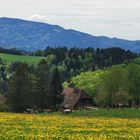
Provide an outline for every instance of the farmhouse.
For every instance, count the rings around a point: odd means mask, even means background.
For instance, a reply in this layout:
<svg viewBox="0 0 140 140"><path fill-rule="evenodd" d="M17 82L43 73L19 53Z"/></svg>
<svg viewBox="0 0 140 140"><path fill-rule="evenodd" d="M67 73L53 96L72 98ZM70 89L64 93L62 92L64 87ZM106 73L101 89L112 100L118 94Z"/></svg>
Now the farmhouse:
<svg viewBox="0 0 140 140"><path fill-rule="evenodd" d="M73 109L74 107L74 109L83 108L89 106L93 106L93 101L92 97L87 94L83 91L77 88L72 87L68 87L63 90L64 99L64 103L63 101L62 106L65 108L69 108Z"/></svg>

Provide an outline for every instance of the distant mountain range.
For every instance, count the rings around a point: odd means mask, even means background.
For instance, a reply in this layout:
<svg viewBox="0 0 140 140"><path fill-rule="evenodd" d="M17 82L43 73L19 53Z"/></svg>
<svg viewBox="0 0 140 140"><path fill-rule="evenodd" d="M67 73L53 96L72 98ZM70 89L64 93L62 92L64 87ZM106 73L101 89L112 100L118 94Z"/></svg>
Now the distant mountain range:
<svg viewBox="0 0 140 140"><path fill-rule="evenodd" d="M56 25L52 25L45 23L36 22L23 20L19 19L11 18L2 17L4 18L0 18L0 47L11 48L16 48L20 50L33 51L39 49L44 49L48 46L57 47L62 46L73 47L75 46L81 48L91 47L98 48L118 47L131 50L131 51L140 52L140 40L136 41L132 41L114 38L111 38L103 36L92 36L92 35L73 30L69 29L68 30Z"/></svg>

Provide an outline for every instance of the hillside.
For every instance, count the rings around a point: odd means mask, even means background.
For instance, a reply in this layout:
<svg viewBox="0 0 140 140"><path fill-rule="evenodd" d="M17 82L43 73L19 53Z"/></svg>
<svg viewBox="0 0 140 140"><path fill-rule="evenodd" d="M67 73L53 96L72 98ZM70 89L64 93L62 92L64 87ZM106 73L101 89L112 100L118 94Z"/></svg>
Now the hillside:
<svg viewBox="0 0 140 140"><path fill-rule="evenodd" d="M18 55L14 55L2 53L0 53L0 58L1 58L5 61L6 61L7 64L9 64L16 61L25 62L26 62L30 65L34 64L35 65L39 64L38 63L43 57L32 56Z"/></svg>
<svg viewBox="0 0 140 140"><path fill-rule="evenodd" d="M109 86L108 88L112 88L114 86L115 90L117 86L120 87L123 85L125 88L125 85L127 90L128 86L127 84L130 82L130 77L131 75L133 80L133 77L135 80L133 81L135 86L137 82L139 82L138 86L139 88L140 80L138 77L139 75L140 77L140 58L136 58L134 61L126 65L124 64L119 65L115 65L109 68L105 68L104 70L91 71L83 72L76 76L72 77L68 84L68 82L64 82L63 86L66 87L71 83L72 84L76 87L77 87L83 90L87 93L92 96L95 96L95 93L98 92L99 88L101 91L101 87L105 84L102 83L106 82L107 83L106 87ZM113 84L111 85L111 79ZM117 85L119 82L119 86ZM128 75L130 74L130 76L129 77ZM121 81L125 80L124 81L124 82ZM105 92L105 90L102 91ZM116 86L115 84L116 81ZM108 79L110 80L107 80Z"/></svg>
<svg viewBox="0 0 140 140"><path fill-rule="evenodd" d="M120 47L124 49L128 49L132 51L139 52L140 52L140 41L131 41L120 39L114 38L110 38L102 36L96 37L98 36L93 36L88 34L73 30L68 29L68 30L56 25L52 25L44 23L35 22L22 20L21 19L5 18L0 18L0 47L11 48L15 48L28 51L33 51L39 49L44 49L48 46L64 46L71 47L76 46L80 48L85 48L91 46L95 48L104 48L113 47L115 46Z"/></svg>

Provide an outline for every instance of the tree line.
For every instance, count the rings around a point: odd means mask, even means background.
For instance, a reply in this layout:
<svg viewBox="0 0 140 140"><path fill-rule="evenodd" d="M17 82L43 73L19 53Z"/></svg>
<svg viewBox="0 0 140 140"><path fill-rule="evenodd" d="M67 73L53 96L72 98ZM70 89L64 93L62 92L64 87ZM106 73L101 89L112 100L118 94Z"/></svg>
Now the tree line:
<svg viewBox="0 0 140 140"><path fill-rule="evenodd" d="M88 72L82 73L79 75L75 77L74 76L68 84L67 82L63 85L67 86L72 83L74 86L84 90L86 92L93 97L93 100L96 105L102 107L117 107L121 106L130 107L139 107L140 105L140 65L133 63L128 63L130 64L117 65L103 70L99 70L94 72Z"/></svg>
<svg viewBox="0 0 140 140"><path fill-rule="evenodd" d="M132 62L135 58L139 56L138 54L118 48L99 49L99 48L95 50L94 48L74 48L60 47L54 48L48 47L43 51L39 50L31 54L33 55L46 57L47 63L50 72L51 74L53 70L56 66L59 70L60 74L62 83L66 81L68 81L73 77L80 74L82 72L90 71L94 71L99 69L103 69L117 64L128 63ZM9 82L11 77L20 64L20 62L14 62L8 65L6 61L1 58L0 59L0 78L1 76L0 85L0 93L4 95L6 95L8 91L9 87ZM27 67L29 67L29 71L33 74L35 74L36 69L34 65L31 65Z"/></svg>
<svg viewBox="0 0 140 140"><path fill-rule="evenodd" d="M14 48L8 49L1 47L0 48L0 53L4 53L8 54L19 55L27 54L27 52L18 50Z"/></svg>
<svg viewBox="0 0 140 140"><path fill-rule="evenodd" d="M62 87L61 84L66 81L70 81L71 78L76 76L83 72L92 71L96 71L97 74L97 70L104 71L104 69L109 68L114 65L123 64L123 63L127 65L140 55L138 54L118 48L99 49L89 48L70 48L62 47L54 48L48 47L43 51L39 50L31 54L37 56L42 56L46 57L47 62L43 60L36 66L18 62L14 62L11 64L7 65L6 61L4 61L1 57L0 62L0 94L8 97L8 103L12 111L20 112L29 107L35 108L39 108L41 109L50 107L53 109L58 107L63 99L61 95L60 96L60 91L62 91ZM91 89L85 85L85 92ZM86 79L89 77L85 77L83 83L86 83ZM93 87L89 93L90 94L94 88L94 84ZM107 91L107 89L103 89L102 91ZM89 81L86 85L90 85ZM95 81L101 81L100 80L92 80ZM113 80L111 84L114 84ZM99 92L102 89L98 89Z"/></svg>
<svg viewBox="0 0 140 140"><path fill-rule="evenodd" d="M50 74L49 69L46 60L41 60L37 67L36 66L35 74L31 73L30 68L27 63L19 63L19 65L11 77L9 84L9 88L7 96L6 94L7 99L7 103L9 107L10 111L15 112L21 112L25 111L30 108L37 109L39 109L42 113L44 109L46 109L57 110L62 102L63 100L62 89L61 78L59 72L59 71L56 66Z"/></svg>
<svg viewBox="0 0 140 140"><path fill-rule="evenodd" d="M56 65L60 68L62 73L63 73L62 76L63 81L65 81L71 77L81 73L81 72L85 72L90 70L93 71L99 69L105 69L103 68L114 66L112 65L127 63L131 62L140 55L137 55L139 54L130 51L115 47L111 48L101 49L99 48L95 49L91 47L87 48L79 48L73 47L75 48L59 47L55 47L57 48L51 47L47 47L46 49L42 51L40 50L35 51L33 54L33 55L38 56L42 56L47 57L51 66L51 64Z"/></svg>

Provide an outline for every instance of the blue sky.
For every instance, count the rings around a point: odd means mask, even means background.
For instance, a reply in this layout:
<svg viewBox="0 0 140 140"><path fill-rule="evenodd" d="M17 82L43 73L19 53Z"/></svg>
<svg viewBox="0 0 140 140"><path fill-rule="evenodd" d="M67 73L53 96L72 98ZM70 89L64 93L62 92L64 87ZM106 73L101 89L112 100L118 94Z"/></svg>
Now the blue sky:
<svg viewBox="0 0 140 140"><path fill-rule="evenodd" d="M53 24L57 24L62 26L66 28L70 28L89 33L93 35L97 35L98 36L103 35L111 37L116 37L128 39L133 40L140 40L140 0L0 0L0 17L6 16L7 17L13 17L20 18L37 21L41 21Z"/></svg>

